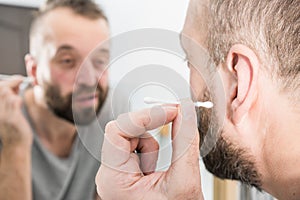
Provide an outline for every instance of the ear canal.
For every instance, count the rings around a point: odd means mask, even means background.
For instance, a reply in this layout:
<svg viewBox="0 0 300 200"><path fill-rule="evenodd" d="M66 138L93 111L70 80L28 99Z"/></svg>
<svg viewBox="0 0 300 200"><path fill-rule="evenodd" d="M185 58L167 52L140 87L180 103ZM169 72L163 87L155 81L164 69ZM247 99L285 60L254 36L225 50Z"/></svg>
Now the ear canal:
<svg viewBox="0 0 300 200"><path fill-rule="evenodd" d="M237 65L238 61L238 55L237 54L233 54L232 66L233 70L236 65Z"/></svg>

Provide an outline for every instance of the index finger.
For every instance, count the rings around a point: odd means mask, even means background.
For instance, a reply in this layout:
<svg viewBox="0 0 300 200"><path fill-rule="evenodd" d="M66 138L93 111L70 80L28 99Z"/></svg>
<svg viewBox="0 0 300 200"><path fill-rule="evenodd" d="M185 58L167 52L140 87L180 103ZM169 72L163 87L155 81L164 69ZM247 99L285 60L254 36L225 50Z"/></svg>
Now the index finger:
<svg viewBox="0 0 300 200"><path fill-rule="evenodd" d="M177 114L178 110L179 109L175 106L157 106L150 108L135 112L128 113L120 115L117 119L117 125L120 130L121 130L122 136L130 138L133 138L138 137L145 133L146 131L154 129L169 123L174 120Z"/></svg>

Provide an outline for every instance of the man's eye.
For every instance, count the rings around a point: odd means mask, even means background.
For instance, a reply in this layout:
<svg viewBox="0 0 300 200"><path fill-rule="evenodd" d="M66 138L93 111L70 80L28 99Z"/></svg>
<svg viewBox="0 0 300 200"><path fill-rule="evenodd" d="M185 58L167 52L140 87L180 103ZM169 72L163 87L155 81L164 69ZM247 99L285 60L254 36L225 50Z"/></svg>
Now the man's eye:
<svg viewBox="0 0 300 200"><path fill-rule="evenodd" d="M95 68L99 69L103 69L107 64L107 62L101 59L95 59L94 61L93 59L93 64Z"/></svg>
<svg viewBox="0 0 300 200"><path fill-rule="evenodd" d="M73 60L71 59L65 59L61 60L61 64L62 63L68 64L73 62Z"/></svg>
<svg viewBox="0 0 300 200"><path fill-rule="evenodd" d="M97 64L101 65L104 64L104 61L100 60L93 61L95 62L93 63Z"/></svg>
<svg viewBox="0 0 300 200"><path fill-rule="evenodd" d="M74 65L75 64L75 60L70 58L66 58L68 59L62 59L58 62L65 67L70 67Z"/></svg>

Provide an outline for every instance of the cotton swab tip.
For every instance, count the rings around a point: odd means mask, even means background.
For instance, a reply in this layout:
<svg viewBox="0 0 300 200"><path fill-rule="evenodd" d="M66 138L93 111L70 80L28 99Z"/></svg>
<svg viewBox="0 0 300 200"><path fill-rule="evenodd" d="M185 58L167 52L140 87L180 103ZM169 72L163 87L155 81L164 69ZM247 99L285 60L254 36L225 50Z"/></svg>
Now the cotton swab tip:
<svg viewBox="0 0 300 200"><path fill-rule="evenodd" d="M144 99L144 103L149 104L172 104L177 105L181 103L177 101L170 101L162 100L150 97L145 97ZM194 102L194 105L197 107L201 107L208 108L208 109L213 107L213 103L209 101L205 102Z"/></svg>
<svg viewBox="0 0 300 200"><path fill-rule="evenodd" d="M195 102L195 106L198 107L212 108L214 106L212 102L208 101L204 102Z"/></svg>
<svg viewBox="0 0 300 200"><path fill-rule="evenodd" d="M13 76L12 75L0 74L0 81L3 80L8 80L12 78ZM34 81L35 80L31 77L24 77L23 82L24 83L33 83Z"/></svg>

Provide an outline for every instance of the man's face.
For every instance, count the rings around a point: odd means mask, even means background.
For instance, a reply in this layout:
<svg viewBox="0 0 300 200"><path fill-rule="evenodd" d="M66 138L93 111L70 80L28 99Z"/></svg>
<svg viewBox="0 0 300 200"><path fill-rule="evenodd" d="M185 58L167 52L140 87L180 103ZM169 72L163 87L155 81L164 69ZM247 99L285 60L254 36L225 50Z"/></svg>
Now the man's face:
<svg viewBox="0 0 300 200"><path fill-rule="evenodd" d="M43 40L43 44L36 59L37 61L37 69L36 76L38 84L42 89L45 101L50 109L58 116L66 120L80 125L89 123L94 120L106 98L108 87L108 74L106 68L109 61L109 44L98 45L108 39L109 35L109 29L105 19L100 19L92 20L75 14L70 10L66 8L58 8L48 13L43 19L43 30L41 33Z"/></svg>
<svg viewBox="0 0 300 200"><path fill-rule="evenodd" d="M259 188L261 184L259 173L257 171L253 157L247 150L247 146L231 133L226 122L226 95L227 93L224 81L224 73L220 68L213 65L211 60L207 51L207 39L208 21L206 21L208 13L205 13L205 5L200 5L201 1L192 0L190 4L181 38L182 45L187 55L188 64L190 71L190 83L194 100L203 101L212 100L215 105L212 110L202 109L197 109L198 121L198 126L201 143L201 154L205 153L203 160L208 170L220 178L236 179L248 184L253 185Z"/></svg>
<svg viewBox="0 0 300 200"><path fill-rule="evenodd" d="M59 87L60 86L47 84L45 86L45 95L48 106L56 115L72 123L76 123L78 125L84 125L88 124L95 119L100 111L102 106L106 99L108 90L104 88L99 84L91 87L84 85L80 85L79 88L65 96L62 96ZM86 106L79 106L76 104L86 104Z"/></svg>

